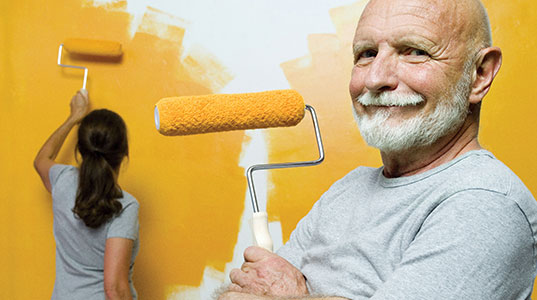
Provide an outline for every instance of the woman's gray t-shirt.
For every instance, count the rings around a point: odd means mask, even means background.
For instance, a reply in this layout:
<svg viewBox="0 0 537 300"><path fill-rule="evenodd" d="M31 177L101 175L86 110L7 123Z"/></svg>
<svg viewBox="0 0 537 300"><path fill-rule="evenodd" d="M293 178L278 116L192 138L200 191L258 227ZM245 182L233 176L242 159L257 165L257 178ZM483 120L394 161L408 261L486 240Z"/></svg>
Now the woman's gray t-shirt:
<svg viewBox="0 0 537 300"><path fill-rule="evenodd" d="M134 241L129 274L129 281L134 300L137 294L132 283L132 274L134 262L139 249L139 227L138 216L139 204L135 198L123 190L123 198L119 199L123 208L119 215L96 229L89 228L73 212L78 182L78 169L73 166L57 164L52 166L49 172L50 181L52 188L54 227L54 233L56 244L56 276L53 294L51 299L58 300L65 299L100 300L105 299L104 286L104 260L105 244L107 239L115 237L130 239Z"/></svg>

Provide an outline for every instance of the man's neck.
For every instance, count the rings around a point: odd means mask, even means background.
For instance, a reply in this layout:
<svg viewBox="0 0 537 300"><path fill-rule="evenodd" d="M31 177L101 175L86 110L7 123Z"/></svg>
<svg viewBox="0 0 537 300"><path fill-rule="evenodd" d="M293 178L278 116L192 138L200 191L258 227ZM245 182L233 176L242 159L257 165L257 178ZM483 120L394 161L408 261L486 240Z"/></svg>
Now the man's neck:
<svg viewBox="0 0 537 300"><path fill-rule="evenodd" d="M396 153L389 153L381 152L384 168L384 175L389 178L408 176L419 174L432 169L448 162L469 151L482 149L477 139L478 127L478 123L468 118L459 130L438 140L438 141L429 146L410 149Z"/></svg>

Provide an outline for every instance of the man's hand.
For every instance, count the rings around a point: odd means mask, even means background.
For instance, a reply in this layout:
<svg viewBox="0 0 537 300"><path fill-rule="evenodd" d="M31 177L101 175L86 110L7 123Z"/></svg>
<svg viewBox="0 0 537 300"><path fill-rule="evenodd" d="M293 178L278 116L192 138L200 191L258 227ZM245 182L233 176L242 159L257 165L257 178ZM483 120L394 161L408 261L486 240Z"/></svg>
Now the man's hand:
<svg viewBox="0 0 537 300"><path fill-rule="evenodd" d="M234 292L249 293L257 295L282 296L303 296L309 294L306 285L306 281L302 273L283 258L269 251L259 247L252 246L246 249L244 253L245 261L240 269L233 269L230 273L230 277L232 284L228 290ZM232 298L235 299L243 299L241 298Z"/></svg>
<svg viewBox="0 0 537 300"><path fill-rule="evenodd" d="M218 300L259 300L268 299L266 297L250 294L243 293L237 292L229 291L221 294L218 298Z"/></svg>

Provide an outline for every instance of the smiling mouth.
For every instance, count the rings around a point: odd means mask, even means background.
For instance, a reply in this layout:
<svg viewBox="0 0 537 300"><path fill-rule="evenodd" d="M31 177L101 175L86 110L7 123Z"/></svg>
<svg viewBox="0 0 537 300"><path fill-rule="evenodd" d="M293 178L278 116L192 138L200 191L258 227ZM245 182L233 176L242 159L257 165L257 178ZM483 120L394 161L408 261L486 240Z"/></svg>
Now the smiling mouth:
<svg viewBox="0 0 537 300"><path fill-rule="evenodd" d="M414 107L421 106L426 102L423 96L413 93L407 94L392 92L385 92L378 94L373 94L370 92L368 92L356 98L355 101L365 107Z"/></svg>
<svg viewBox="0 0 537 300"><path fill-rule="evenodd" d="M374 105L364 105L365 107L380 108L399 108L410 107L414 107L419 106L414 104L404 105L394 105L396 104L390 105L380 105L376 104Z"/></svg>
<svg viewBox="0 0 537 300"><path fill-rule="evenodd" d="M391 115L406 115L410 113L411 114L415 113L419 111L421 105L367 105L369 106L364 106L364 111L366 114L387 113Z"/></svg>
<svg viewBox="0 0 537 300"><path fill-rule="evenodd" d="M419 107L424 106L425 103L423 102L419 102L421 103L416 103L396 104L364 104L360 103L363 107L368 108L415 108Z"/></svg>

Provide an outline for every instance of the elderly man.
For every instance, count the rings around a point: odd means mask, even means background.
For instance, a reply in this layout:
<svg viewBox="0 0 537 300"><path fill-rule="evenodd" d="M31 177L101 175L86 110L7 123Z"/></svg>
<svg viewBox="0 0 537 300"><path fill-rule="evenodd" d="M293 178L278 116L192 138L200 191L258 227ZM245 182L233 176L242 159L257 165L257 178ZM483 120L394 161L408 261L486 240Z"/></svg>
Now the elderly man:
<svg viewBox="0 0 537 300"><path fill-rule="evenodd" d="M384 166L378 169L359 167L334 184L299 223L288 242L275 254L256 247L247 248L242 268L231 271L232 285L219 299L473 299L530 299L536 268L537 205L531 194L521 181L489 152L481 147L477 139L481 101L488 91L501 63L501 50L492 46L490 28L486 11L478 0L371 0L360 18L354 40L354 64L350 87L356 119L364 141L380 150Z"/></svg>

